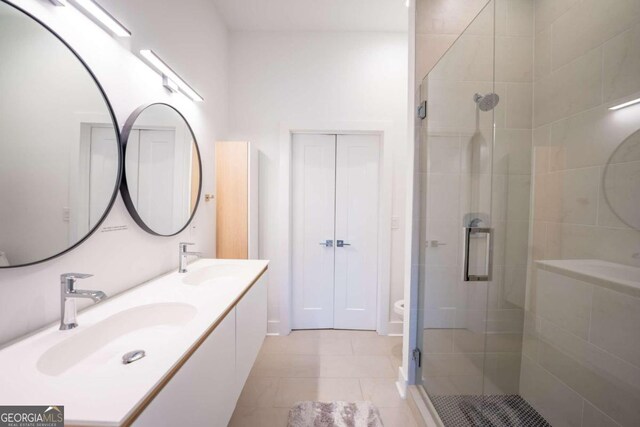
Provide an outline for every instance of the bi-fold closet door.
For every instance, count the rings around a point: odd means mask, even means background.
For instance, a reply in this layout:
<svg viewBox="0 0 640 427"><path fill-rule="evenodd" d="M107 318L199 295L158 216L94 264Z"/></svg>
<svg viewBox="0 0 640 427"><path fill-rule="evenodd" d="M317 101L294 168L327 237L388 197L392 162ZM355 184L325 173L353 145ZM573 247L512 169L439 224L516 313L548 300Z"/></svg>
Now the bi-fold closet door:
<svg viewBox="0 0 640 427"><path fill-rule="evenodd" d="M292 299L293 329L316 329L324 328L376 330L378 279L378 246L380 143L378 135L362 134L345 135L293 134L292 226L293 244L292 264L293 292Z"/></svg>

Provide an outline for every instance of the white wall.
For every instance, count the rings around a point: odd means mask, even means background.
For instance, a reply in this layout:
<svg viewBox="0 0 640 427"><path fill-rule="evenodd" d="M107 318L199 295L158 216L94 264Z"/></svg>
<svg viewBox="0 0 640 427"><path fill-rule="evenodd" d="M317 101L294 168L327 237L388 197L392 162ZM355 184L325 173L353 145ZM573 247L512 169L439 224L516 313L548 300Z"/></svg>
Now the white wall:
<svg viewBox="0 0 640 427"><path fill-rule="evenodd" d="M72 7L56 8L44 1L22 1L16 2L56 30L80 55L94 72L106 91L121 127L132 111L142 104L161 101L170 103L179 109L189 121L200 144L203 166L203 194L214 192L213 171L213 141L225 138L227 114L227 30L211 2L207 0L194 0L164 3L159 8L157 2L150 0L131 2L124 0L104 0L100 3L122 21L133 33L133 38L127 41L115 40ZM99 289L111 296L177 267L177 243L182 240L191 240L197 244L196 248L212 257L215 249L215 208L213 203L202 203L193 223L194 227L173 238L154 237L141 230L129 216L119 196L114 207L101 229L74 251L52 261L29 267L0 270L0 344L59 319L59 274L72 271L91 273L96 276L82 283L82 288ZM204 103L196 104L179 95L169 95L161 85L161 78L131 53L130 48L148 47L154 49L206 99ZM102 232L105 227L123 225L128 228L122 231Z"/></svg>
<svg viewBox="0 0 640 427"><path fill-rule="evenodd" d="M234 140L248 140L256 143L261 153L260 162L260 258L272 259L272 272L269 293L269 316L271 332L276 331L279 318L278 284L281 278L276 275L278 264L284 255L279 249L277 231L279 227L278 203L280 123L382 121L391 123L391 138L393 148L394 174L392 215L400 219L400 229L392 231L391 304L403 295L404 188L406 183L407 107L408 46L406 33L322 32L234 32L230 34L229 53L229 80L230 86L229 135ZM401 333L401 318L391 311L391 332Z"/></svg>

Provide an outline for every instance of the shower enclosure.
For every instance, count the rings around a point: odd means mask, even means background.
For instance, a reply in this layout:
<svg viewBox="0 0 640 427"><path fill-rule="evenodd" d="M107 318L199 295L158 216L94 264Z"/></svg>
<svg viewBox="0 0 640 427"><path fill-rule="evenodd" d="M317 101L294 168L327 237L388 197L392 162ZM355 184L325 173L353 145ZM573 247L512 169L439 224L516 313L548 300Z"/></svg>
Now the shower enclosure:
<svg viewBox="0 0 640 427"><path fill-rule="evenodd" d="M422 113L416 120L418 226L419 302L417 333L416 379L435 418L446 426L640 426L640 146L640 104L614 110L610 108L640 97L640 0L563 2L562 8L539 0L492 0L479 6L477 15L424 78L415 93ZM416 19L434 19L429 13L446 13L446 0L418 0ZM442 21L460 19L452 5L449 17L437 16ZM422 54L418 43L417 62Z"/></svg>

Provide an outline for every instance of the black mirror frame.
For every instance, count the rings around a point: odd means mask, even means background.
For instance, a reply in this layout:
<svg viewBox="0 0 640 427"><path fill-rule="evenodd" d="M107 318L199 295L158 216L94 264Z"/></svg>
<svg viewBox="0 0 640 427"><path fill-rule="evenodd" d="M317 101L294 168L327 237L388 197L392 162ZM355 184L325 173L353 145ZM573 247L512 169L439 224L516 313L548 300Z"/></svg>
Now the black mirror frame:
<svg viewBox="0 0 640 427"><path fill-rule="evenodd" d="M110 200L103 214L90 231L81 239L63 251L43 259L27 263L8 266L0 266L0 270L14 268L31 266L49 261L61 256L71 251L79 246L98 230L112 209L118 194L118 190L121 184L122 174L124 163L124 156L118 123L112 106L102 86L92 71L80 56L63 38L52 29L30 13L15 4L0 0L4 4L17 10L33 20L39 24L61 42L81 64L85 69L93 80L105 103L114 128L114 133L116 138L118 158L118 169L113 192Z"/></svg>
<svg viewBox="0 0 640 427"><path fill-rule="evenodd" d="M120 185L120 191L124 202L130 214L136 223L146 232L155 236L166 237L171 237L180 233L186 229L192 221L197 211L200 204L203 177L202 172L202 161L198 143L194 132L189 123L181 112L171 105L163 102L157 102L144 105L136 109L129 117L125 123L120 138L122 145L123 160L122 167L122 177ZM194 208L188 220L182 228L172 234L161 234L149 227L139 215L133 202L127 185L126 168L126 150L129 137L135 123L142 112L148 108L155 105L162 105L171 108L182 118L193 138L193 142L198 156L199 180L198 189L198 194Z"/></svg>

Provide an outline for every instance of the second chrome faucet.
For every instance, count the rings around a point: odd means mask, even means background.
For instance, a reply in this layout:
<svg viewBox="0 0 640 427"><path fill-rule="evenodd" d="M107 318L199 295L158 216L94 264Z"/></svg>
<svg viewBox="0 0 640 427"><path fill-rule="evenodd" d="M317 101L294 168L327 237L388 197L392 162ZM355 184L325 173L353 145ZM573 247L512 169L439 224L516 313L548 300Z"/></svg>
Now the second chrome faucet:
<svg viewBox="0 0 640 427"><path fill-rule="evenodd" d="M188 256L201 257L202 253L198 252L187 251L187 247L195 244L186 242L185 242L181 242L179 245L179 266L178 273L186 273L187 271L186 266L187 268L187 260Z"/></svg>

